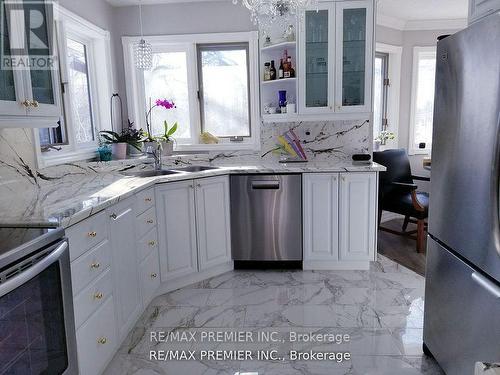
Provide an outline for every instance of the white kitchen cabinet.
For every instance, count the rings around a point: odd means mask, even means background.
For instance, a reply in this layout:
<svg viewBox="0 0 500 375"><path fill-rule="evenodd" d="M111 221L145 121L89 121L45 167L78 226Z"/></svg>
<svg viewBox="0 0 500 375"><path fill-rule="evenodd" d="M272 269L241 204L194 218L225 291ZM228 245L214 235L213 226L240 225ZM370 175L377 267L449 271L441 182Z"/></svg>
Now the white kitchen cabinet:
<svg viewBox="0 0 500 375"><path fill-rule="evenodd" d="M377 174L368 172L350 172L341 174L339 204L339 229L340 245L339 260L350 262L371 261L375 260L376 248L376 239L377 185Z"/></svg>
<svg viewBox="0 0 500 375"><path fill-rule="evenodd" d="M326 1L305 11L301 16L298 55L299 118L322 118L321 115L339 115L338 118L347 118L342 114L369 114L372 110L371 96L373 63L374 29L374 0L353 0L351 1Z"/></svg>
<svg viewBox="0 0 500 375"><path fill-rule="evenodd" d="M374 31L373 0L355 0L351 1L336 2L336 18L335 65L336 69L335 80L335 112L360 112L367 113L371 111L371 93L373 62L373 39Z"/></svg>
<svg viewBox="0 0 500 375"><path fill-rule="evenodd" d="M129 198L111 207L106 211L109 216L109 235L112 252L112 270L114 282L114 294L116 315L118 327L118 334L120 339L124 338L137 319L142 310L142 302L140 288L138 257L136 247L136 235L135 231L136 225L135 202L133 198Z"/></svg>
<svg viewBox="0 0 500 375"><path fill-rule="evenodd" d="M339 202L339 173L309 173L303 175L303 209L304 257L304 269L327 268L332 265L331 262L338 262L339 232L338 222Z"/></svg>
<svg viewBox="0 0 500 375"><path fill-rule="evenodd" d="M165 282L171 279L196 273L198 268L197 261L196 227L195 214L194 189L194 180L178 182L168 183L157 186L155 194L156 208L158 223L158 232L160 267L161 281Z"/></svg>
<svg viewBox="0 0 500 375"><path fill-rule="evenodd" d="M57 65L54 69L0 69L0 127L56 127L62 112L61 107L60 82ZM11 12L14 6L13 4L5 4L5 11L1 13L6 17L8 26L7 33L2 35L5 50L10 52L13 56L17 55L13 61L19 61L19 55L40 60L39 56L44 54L35 49L36 54L31 52L24 41L25 47L15 50L10 49L12 45L19 45L21 41L14 41L14 36L25 35L31 33L29 29L24 30L21 28L30 26L13 16L23 14L18 12ZM53 17L51 3L44 6L29 1L23 4L25 13L34 10L44 13L49 27L39 28L43 30L37 34L40 43L44 43L55 54L57 50L53 44L53 34L51 29Z"/></svg>
<svg viewBox="0 0 500 375"><path fill-rule="evenodd" d="M226 263L231 261L230 241L230 219L229 176L222 176L196 180L195 181L196 186L195 193L198 248L199 269L203 270L217 265Z"/></svg>
<svg viewBox="0 0 500 375"><path fill-rule="evenodd" d="M159 287L161 283L160 278L160 274L158 254L157 250L155 250L140 264L140 274L142 291L143 303L145 308L153 298L155 293Z"/></svg>
<svg viewBox="0 0 500 375"><path fill-rule="evenodd" d="M335 2L323 2L304 12L303 19L300 23L299 48L299 61L298 65L299 79L299 112L302 114L321 114L333 112L334 92L334 65L335 43Z"/></svg>
<svg viewBox="0 0 500 375"><path fill-rule="evenodd" d="M482 18L495 12L500 11L500 0L469 0L469 24L474 22Z"/></svg>

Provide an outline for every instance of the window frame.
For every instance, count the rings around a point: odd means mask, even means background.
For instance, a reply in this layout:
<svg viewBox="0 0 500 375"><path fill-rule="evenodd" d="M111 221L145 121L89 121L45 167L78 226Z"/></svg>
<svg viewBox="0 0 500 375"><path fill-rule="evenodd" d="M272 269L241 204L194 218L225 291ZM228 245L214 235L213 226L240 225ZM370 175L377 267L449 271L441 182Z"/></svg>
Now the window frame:
<svg viewBox="0 0 500 375"><path fill-rule="evenodd" d="M59 61L60 68L57 87L62 98L61 117L66 135L66 143L42 152L39 136L39 129L33 129L34 145L38 168L75 161L92 159L96 157L100 130L111 130L109 107L109 98L113 90L113 80L111 58L110 35L108 31L104 30L62 7L58 5L56 24ZM95 137L94 141L78 144L76 142L75 134L72 117L72 105L70 100L67 58L67 37L85 45L86 51L89 88L89 94L91 102L91 111Z"/></svg>
<svg viewBox="0 0 500 375"><path fill-rule="evenodd" d="M421 57L434 57L435 60L437 56L437 46L417 46L413 48L412 78L411 91L411 105L409 129L408 150L408 155L422 155L429 154L432 148L432 141L426 145L426 149L419 149L415 144L416 111L417 90L418 88L419 72L418 65Z"/></svg>
<svg viewBox="0 0 500 375"><path fill-rule="evenodd" d="M379 132L388 130L388 96L389 86L386 82L386 80L389 80L389 55L388 53L376 51L375 55L375 59L379 58L382 59L382 72L381 76L382 80L381 85L382 90L381 97L381 115L380 122L381 120L380 129L375 129L375 126L373 130ZM374 81L374 83L374 89L376 86ZM375 123L375 117L374 119L374 125ZM384 120L387 122L384 124ZM375 74L374 77L375 80ZM375 98L375 92L374 95Z"/></svg>
<svg viewBox="0 0 500 375"><path fill-rule="evenodd" d="M190 111L192 143L186 144L180 142L174 145L175 151L219 151L260 150L259 90L259 77L258 62L259 58L258 43L258 31L251 32L217 33L148 36L147 41L153 45L153 52L160 47L167 48L166 46L183 45L190 53L192 64L188 64L188 84L193 81L193 88L188 88L190 98L194 95L195 105L191 107L190 99ZM248 58L250 121L250 137L246 137L242 142L231 142L229 138L220 138L219 144L199 144L199 136L201 132L201 119L200 102L197 94L199 90L197 45L206 45L243 44L248 43ZM145 130L145 112L147 108L143 104L144 90L143 73L134 67L133 54L133 46L135 42L139 41L141 37L122 37L125 70L126 76L131 78L126 83L128 110L129 119Z"/></svg>

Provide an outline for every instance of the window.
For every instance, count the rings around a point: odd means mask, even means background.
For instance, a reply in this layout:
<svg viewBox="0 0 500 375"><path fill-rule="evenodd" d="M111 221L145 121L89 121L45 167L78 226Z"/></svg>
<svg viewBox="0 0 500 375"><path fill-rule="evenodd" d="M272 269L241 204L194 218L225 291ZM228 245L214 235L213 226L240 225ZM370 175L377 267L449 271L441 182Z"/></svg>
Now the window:
<svg viewBox="0 0 500 375"><path fill-rule="evenodd" d="M389 54L377 52L375 57L374 74L374 135L376 138L381 131L387 130L388 124L387 116L388 102L388 93L389 81L388 72Z"/></svg>
<svg viewBox="0 0 500 375"><path fill-rule="evenodd" d="M199 88L202 131L206 131L218 137L232 137L237 136L250 137L249 79L248 68L248 44L240 45L198 45Z"/></svg>
<svg viewBox="0 0 500 375"><path fill-rule="evenodd" d="M148 37L148 41L153 45L153 68L149 71L135 70L133 58L132 47L137 38L131 37L123 37L127 74L131 79L127 84L127 92L129 107L129 117L141 128L146 129L145 113L158 97L175 101L176 108L168 110L161 108L153 108L151 120L153 136L163 133L163 122L167 121L169 125L178 122L178 131L174 134L176 150L217 150L256 149L260 146L258 122L258 63L257 32L243 32L228 34L206 34ZM202 132L208 132L220 139L218 144L205 145L200 143L199 137Z"/></svg>
<svg viewBox="0 0 500 375"><path fill-rule="evenodd" d="M59 9L60 20L57 25L57 37L58 41L60 90L58 94L63 98L59 126L54 128L38 129L37 146L41 152L37 154L40 167L74 160L95 158L98 140L98 131L105 128L110 129L109 125L103 127L99 124L109 124L109 98L111 94L110 62L109 57L109 33L82 19L63 8Z"/></svg>
<svg viewBox="0 0 500 375"><path fill-rule="evenodd" d="M432 144L432 133L433 117L436 64L436 47L414 47L413 73L412 88L412 106L410 124L410 142L409 149L410 153L428 153Z"/></svg>

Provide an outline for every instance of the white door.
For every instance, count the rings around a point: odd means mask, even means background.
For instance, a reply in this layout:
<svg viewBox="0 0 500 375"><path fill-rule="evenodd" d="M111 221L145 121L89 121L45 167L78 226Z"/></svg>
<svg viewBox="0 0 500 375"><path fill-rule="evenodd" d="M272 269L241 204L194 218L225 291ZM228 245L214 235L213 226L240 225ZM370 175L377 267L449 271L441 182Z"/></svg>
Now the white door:
<svg viewBox="0 0 500 375"><path fill-rule="evenodd" d="M369 261L374 260L376 251L375 250L377 190L377 182L376 173L366 172L355 173L350 172L341 174L339 206L340 250L340 261Z"/></svg>
<svg viewBox="0 0 500 375"><path fill-rule="evenodd" d="M197 272L197 252L195 211L194 194L194 180L178 182L165 184L156 186L156 207L158 222L158 232L160 265L161 281L165 281Z"/></svg>
<svg viewBox="0 0 500 375"><path fill-rule="evenodd" d="M299 39L299 48L298 52L299 58L298 68L299 74L299 112L302 114L313 114L332 113L334 109L333 104L334 100L333 89L335 41L335 4L332 2L324 2L305 11L301 16Z"/></svg>
<svg viewBox="0 0 500 375"><path fill-rule="evenodd" d="M116 312L119 332L119 337L123 338L127 333L136 320L140 313L142 308L138 263L136 247L136 236L135 231L136 221L136 217L134 209L134 199L130 198L111 207L107 211L109 218L109 227L110 239L112 250L112 271L114 282L115 308Z"/></svg>
<svg viewBox="0 0 500 375"><path fill-rule="evenodd" d="M338 210L339 190L338 183L339 173L311 173L303 175L303 208L304 252L304 261L338 261Z"/></svg>
<svg viewBox="0 0 500 375"><path fill-rule="evenodd" d="M373 50L374 39L373 0L356 0L336 2L336 50L335 100L335 112L356 112L369 113L372 109L371 97L372 75L374 61Z"/></svg>
<svg viewBox="0 0 500 375"><path fill-rule="evenodd" d="M230 242L230 220L229 179L228 175L219 177L207 178L195 180L196 186L196 213L199 263L200 271L216 265L223 264L231 260Z"/></svg>

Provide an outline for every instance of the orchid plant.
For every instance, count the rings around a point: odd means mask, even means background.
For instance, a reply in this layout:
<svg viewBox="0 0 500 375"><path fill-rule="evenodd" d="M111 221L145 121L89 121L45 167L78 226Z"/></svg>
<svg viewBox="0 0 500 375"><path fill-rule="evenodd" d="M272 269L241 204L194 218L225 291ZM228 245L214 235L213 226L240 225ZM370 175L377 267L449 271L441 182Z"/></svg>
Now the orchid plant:
<svg viewBox="0 0 500 375"><path fill-rule="evenodd" d="M157 99L154 105L152 105L146 113L146 124L147 130L146 137L144 141L148 142L152 142L156 141L152 133L152 125L150 121L151 119L151 113L154 108L158 107L162 107L167 110L171 109L176 108L176 106L174 102L170 100L164 99Z"/></svg>

